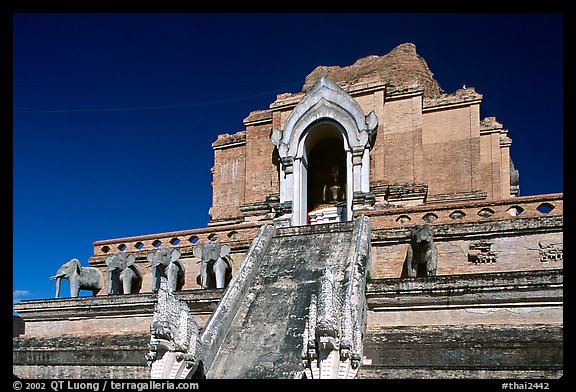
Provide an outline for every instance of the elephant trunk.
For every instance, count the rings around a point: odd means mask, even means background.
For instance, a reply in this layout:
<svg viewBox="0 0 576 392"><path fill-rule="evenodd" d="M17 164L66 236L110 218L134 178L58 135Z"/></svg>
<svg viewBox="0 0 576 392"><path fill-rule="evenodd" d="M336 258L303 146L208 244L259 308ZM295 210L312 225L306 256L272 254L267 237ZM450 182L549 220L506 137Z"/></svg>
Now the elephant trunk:
<svg viewBox="0 0 576 392"><path fill-rule="evenodd" d="M132 294L132 282L130 278L124 278L126 279L122 280L123 288L123 293L126 294Z"/></svg>
<svg viewBox="0 0 576 392"><path fill-rule="evenodd" d="M108 291L108 295L119 294L118 289L118 267L114 267L107 269L109 284Z"/></svg>
<svg viewBox="0 0 576 392"><path fill-rule="evenodd" d="M67 274L63 273L59 273L61 272L59 270L56 275L51 277L50 276L50 280L56 280L56 291L55 298L59 298L60 291L60 287L61 281L65 276Z"/></svg>
<svg viewBox="0 0 576 392"><path fill-rule="evenodd" d="M55 298L59 298L60 290L60 286L62 278L61 276L57 277L53 277L56 281L56 291Z"/></svg>
<svg viewBox="0 0 576 392"><path fill-rule="evenodd" d="M164 274L164 267L162 263L156 261L151 264L153 280L153 285L152 290L153 292L157 292L160 288L161 278Z"/></svg>

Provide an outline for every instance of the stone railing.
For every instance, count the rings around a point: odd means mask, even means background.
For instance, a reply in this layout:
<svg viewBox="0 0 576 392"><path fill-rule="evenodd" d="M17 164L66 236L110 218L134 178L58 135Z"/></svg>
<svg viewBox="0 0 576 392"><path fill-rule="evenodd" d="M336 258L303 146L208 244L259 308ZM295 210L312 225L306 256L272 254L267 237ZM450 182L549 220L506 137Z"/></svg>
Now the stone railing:
<svg viewBox="0 0 576 392"><path fill-rule="evenodd" d="M94 251L94 255L91 259L99 259L120 251L129 252L137 255L140 253L145 254L152 250L162 247L177 247L184 251L202 243L212 240L230 244L234 250L247 250L251 242L256 236L261 225L260 221L253 223L245 223L233 225L229 225L225 227L213 227L167 232L137 236L126 237L104 240L100 240L93 243Z"/></svg>
<svg viewBox="0 0 576 392"><path fill-rule="evenodd" d="M422 205L410 207L401 207L361 212L370 217L373 227L382 228L398 228L424 224L442 224L489 221L519 218L527 218L547 216L563 216L563 193L517 197L499 200L469 201L465 202Z"/></svg>
<svg viewBox="0 0 576 392"><path fill-rule="evenodd" d="M237 272L232 279L219 304L204 329L201 338L202 351L201 354L203 364L207 372L209 370L234 318L247 294L248 290L273 237L274 237L276 230L273 225L262 225L259 229L258 235L254 239Z"/></svg>
<svg viewBox="0 0 576 392"><path fill-rule="evenodd" d="M307 379L341 378L348 379L356 378L362 359L363 344L362 338L366 321L366 299L365 295L366 279L366 269L371 250L371 231L370 220L364 216L355 218L351 244L344 270L344 277L340 288L331 267L326 266L319 281L316 294L311 295L303 333L303 346L301 355Z"/></svg>

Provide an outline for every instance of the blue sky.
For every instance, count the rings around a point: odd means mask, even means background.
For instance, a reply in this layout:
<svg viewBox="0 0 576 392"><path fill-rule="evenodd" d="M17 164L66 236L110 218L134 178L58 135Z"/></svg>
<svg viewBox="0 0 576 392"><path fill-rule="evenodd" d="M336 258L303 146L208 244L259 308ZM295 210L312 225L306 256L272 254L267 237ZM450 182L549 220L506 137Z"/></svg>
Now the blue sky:
<svg viewBox="0 0 576 392"><path fill-rule="evenodd" d="M206 227L211 200L212 143L219 134L244 130L242 121L251 111L266 109L279 93L299 91L307 75L318 65L349 65L359 58L374 54L383 56L399 44L412 41L446 93L467 85L484 95L480 117L495 116L508 130L513 141L511 155L520 173L521 195L563 192L563 14L514 13L462 14L364 14L330 13L299 14L107 13L14 13L13 20L13 290L14 300L53 298L55 283L49 280L61 264L75 257L86 266L96 240L177 230ZM61 294L69 295L66 283Z"/></svg>

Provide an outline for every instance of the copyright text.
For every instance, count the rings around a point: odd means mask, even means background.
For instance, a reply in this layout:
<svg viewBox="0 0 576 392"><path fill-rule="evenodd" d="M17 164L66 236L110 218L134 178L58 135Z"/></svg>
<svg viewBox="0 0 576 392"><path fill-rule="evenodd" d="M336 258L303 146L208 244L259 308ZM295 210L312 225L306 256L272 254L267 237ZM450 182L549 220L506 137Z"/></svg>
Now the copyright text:
<svg viewBox="0 0 576 392"><path fill-rule="evenodd" d="M153 380L139 381L124 381L102 380L96 381L64 380L42 381L22 381L18 380L13 382L13 389L16 391L32 391L51 390L55 392L66 391L91 391L95 392L114 391L135 391L139 392L151 390L199 390L199 384L194 382L189 382L181 381L177 382L171 381L157 381Z"/></svg>

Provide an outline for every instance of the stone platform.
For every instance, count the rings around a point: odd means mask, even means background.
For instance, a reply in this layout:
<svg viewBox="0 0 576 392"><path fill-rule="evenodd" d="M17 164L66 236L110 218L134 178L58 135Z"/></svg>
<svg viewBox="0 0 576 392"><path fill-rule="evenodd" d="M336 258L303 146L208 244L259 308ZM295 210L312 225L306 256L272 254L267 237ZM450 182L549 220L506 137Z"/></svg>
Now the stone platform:
<svg viewBox="0 0 576 392"><path fill-rule="evenodd" d="M13 306L25 322L23 334L13 339L13 372L17 377L38 379L59 378L126 378L143 379L150 377L150 370L146 365L145 357L150 339L150 325L152 321L156 296L150 292L141 294L87 297L44 300L26 300ZM223 290L188 290L177 294L178 298L185 301L191 309L198 324L202 327L213 312L221 297Z"/></svg>
<svg viewBox="0 0 576 392"><path fill-rule="evenodd" d="M358 378L449 378L559 378L563 373L563 270L541 270L502 273L470 274L407 279L376 279L367 284L368 323L364 343L364 362Z"/></svg>
<svg viewBox="0 0 576 392"><path fill-rule="evenodd" d="M542 270L501 273L468 274L409 279L373 279L366 284L367 321L364 343L364 357L358 378L558 378L563 372L563 270ZM153 293L125 296L104 296L69 299L24 301L15 306L25 321L25 334L13 339L13 373L24 378L148 378L149 372L145 359L154 303ZM177 294L192 308L200 327L204 328L221 298L223 290L191 290ZM285 231L297 235L297 227Z"/></svg>

